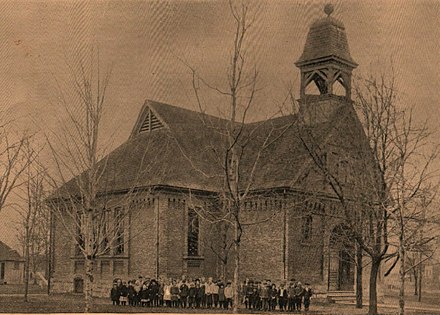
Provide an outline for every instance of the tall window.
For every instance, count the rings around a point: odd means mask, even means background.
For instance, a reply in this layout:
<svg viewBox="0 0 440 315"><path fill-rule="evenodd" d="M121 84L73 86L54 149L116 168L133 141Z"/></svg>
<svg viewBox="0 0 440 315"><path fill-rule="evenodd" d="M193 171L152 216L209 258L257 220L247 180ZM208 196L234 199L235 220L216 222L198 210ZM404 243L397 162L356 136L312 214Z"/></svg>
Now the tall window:
<svg viewBox="0 0 440 315"><path fill-rule="evenodd" d="M190 208L188 210L188 236L187 241L188 245L188 256L198 256L199 254L198 250L199 240L199 217L197 213L194 209Z"/></svg>
<svg viewBox="0 0 440 315"><path fill-rule="evenodd" d="M122 208L118 207L119 208L115 208L114 212L115 236L115 241L114 254L117 255L123 255L125 250L124 245L124 212Z"/></svg>
<svg viewBox="0 0 440 315"><path fill-rule="evenodd" d="M303 218L302 236L303 240L304 241L306 242L310 240L312 235L312 226L313 220L312 215L307 215L307 216Z"/></svg>

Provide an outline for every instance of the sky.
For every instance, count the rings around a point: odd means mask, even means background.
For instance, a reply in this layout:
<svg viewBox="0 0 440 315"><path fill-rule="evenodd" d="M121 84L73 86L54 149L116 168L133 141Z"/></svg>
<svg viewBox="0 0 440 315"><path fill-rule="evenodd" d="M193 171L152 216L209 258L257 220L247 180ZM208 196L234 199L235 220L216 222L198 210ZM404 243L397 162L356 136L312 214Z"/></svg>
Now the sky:
<svg viewBox="0 0 440 315"><path fill-rule="evenodd" d="M0 109L17 120L16 127L18 132L26 130L42 133L49 131L56 132L65 119L59 100L60 92L69 95L71 84L69 67L75 67L81 60L86 63L99 51L99 68L112 70L108 91L106 96L107 104L103 121L102 138L110 138L114 147L127 139L145 100L150 99L197 110L192 86L190 65L211 85L221 88L226 86L227 70L234 31L233 21L227 1L201 0L164 1L23 1L1 0L0 5ZM290 86L299 95L299 71L294 64L301 55L310 24L318 18L324 17L323 6L329 2L336 7L332 15L344 22L352 57L359 65L354 74L359 75L394 71L401 102L413 106L418 120L429 119L429 126L435 129L439 127L440 111L440 1L430 0L378 1L305 1L272 0L268 1L248 1L256 18L247 41L249 64L257 67L259 74L259 92L251 119L263 119L272 115L284 100ZM0 239L17 249L16 230L12 223L18 217L11 208L0 211ZM208 90L202 94L207 112L217 115L222 113L227 100Z"/></svg>

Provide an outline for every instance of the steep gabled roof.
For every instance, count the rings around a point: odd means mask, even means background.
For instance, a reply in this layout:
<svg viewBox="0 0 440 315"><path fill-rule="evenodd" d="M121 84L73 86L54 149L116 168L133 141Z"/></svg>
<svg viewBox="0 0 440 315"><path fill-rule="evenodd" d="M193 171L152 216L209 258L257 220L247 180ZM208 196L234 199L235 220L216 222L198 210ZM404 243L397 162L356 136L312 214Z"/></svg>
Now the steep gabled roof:
<svg viewBox="0 0 440 315"><path fill-rule="evenodd" d="M135 188L157 186L168 186L214 192L220 191L224 182L224 154L227 142L226 133L227 120L217 117L158 102L146 101L131 135L129 139L103 159L100 164L104 169L99 189L103 193L107 193L128 190ZM335 121L330 120L326 122L310 126L303 126L296 115L288 115L263 121L242 125L245 137L252 140L242 144L244 152L240 167L245 181L252 172L254 177L251 188L256 190L283 187L291 187L297 184L297 179L310 157L297 134L301 131L311 132L319 142L330 133ZM153 113L163 126L145 133L140 130L145 112ZM75 178L62 188L59 193L67 190L70 194L78 192ZM341 116L341 112L337 112L336 119ZM256 160L258 166L252 171Z"/></svg>
<svg viewBox="0 0 440 315"><path fill-rule="evenodd" d="M4 243L0 241L0 261L23 261L23 259L16 250L11 249L11 248Z"/></svg>

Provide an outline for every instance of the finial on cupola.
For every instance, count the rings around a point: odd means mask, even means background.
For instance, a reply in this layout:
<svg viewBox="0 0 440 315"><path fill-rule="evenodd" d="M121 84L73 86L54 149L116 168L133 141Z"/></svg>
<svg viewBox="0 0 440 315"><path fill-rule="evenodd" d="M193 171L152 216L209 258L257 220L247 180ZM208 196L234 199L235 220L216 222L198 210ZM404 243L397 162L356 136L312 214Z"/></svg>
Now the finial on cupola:
<svg viewBox="0 0 440 315"><path fill-rule="evenodd" d="M327 3L324 7L324 11L327 15L328 17L332 14L334 10L334 6L330 3Z"/></svg>

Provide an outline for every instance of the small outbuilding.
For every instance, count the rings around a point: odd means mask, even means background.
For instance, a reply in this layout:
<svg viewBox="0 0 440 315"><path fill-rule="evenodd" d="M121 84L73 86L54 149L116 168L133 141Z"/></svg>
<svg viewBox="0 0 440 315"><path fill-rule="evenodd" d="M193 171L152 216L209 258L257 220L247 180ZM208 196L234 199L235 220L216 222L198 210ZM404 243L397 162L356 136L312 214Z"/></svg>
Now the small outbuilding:
<svg viewBox="0 0 440 315"><path fill-rule="evenodd" d="M24 260L21 256L17 251L12 249L4 243L0 241L0 284L19 284L23 283L24 267Z"/></svg>

